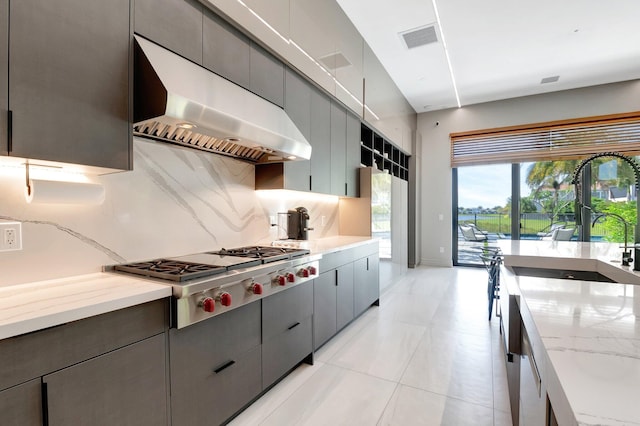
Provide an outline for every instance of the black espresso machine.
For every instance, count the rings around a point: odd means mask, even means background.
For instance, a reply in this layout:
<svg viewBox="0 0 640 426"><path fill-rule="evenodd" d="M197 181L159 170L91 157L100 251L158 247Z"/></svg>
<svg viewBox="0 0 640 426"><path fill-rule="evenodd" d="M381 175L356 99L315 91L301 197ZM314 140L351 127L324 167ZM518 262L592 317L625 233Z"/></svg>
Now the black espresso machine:
<svg viewBox="0 0 640 426"><path fill-rule="evenodd" d="M309 218L308 210L304 207L298 207L294 210L288 210L287 215L287 227L288 239L301 240L308 240L308 231L314 229L309 227Z"/></svg>

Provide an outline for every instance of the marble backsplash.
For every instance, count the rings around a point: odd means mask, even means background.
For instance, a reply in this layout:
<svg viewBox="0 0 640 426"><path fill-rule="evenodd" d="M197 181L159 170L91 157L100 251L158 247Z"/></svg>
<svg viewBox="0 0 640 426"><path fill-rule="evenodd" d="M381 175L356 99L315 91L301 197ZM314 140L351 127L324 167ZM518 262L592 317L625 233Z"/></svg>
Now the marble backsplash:
<svg viewBox="0 0 640 426"><path fill-rule="evenodd" d="M335 237L339 232L337 201L301 194L285 199L263 196L254 190L254 165L221 156L136 138L134 138L134 171L93 177L92 181L103 185L107 193L103 205L27 204L24 195L24 176L18 173L0 175L0 221L22 221L22 251L0 252L0 286L4 286L101 271L104 265L168 256L175 256L216 249L277 240L277 228L271 226L270 217L290 208L305 206L310 212L312 231L310 238Z"/></svg>

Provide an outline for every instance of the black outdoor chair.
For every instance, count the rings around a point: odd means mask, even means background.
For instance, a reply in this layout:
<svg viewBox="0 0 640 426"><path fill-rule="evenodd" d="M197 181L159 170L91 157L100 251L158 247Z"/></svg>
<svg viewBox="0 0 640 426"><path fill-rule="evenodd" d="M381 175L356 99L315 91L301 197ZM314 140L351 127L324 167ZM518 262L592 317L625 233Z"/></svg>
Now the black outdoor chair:
<svg viewBox="0 0 640 426"><path fill-rule="evenodd" d="M500 281L500 269L503 259L500 249L496 247L497 248L484 248L482 252L479 256L482 260L488 273L488 285L487 289L488 295L488 319L491 320L494 300L497 307L499 297Z"/></svg>

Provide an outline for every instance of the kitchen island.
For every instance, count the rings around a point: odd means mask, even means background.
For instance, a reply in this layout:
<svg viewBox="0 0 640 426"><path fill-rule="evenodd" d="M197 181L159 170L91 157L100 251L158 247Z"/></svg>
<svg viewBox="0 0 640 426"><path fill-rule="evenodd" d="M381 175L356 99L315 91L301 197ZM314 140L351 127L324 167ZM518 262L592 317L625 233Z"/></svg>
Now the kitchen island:
<svg viewBox="0 0 640 426"><path fill-rule="evenodd" d="M622 249L616 244L539 241L513 241L500 244L505 256L501 285L504 290L516 300L522 321L522 345L521 358L519 384L519 424L533 424L531 420L545 419L545 424L576 425L605 425L640 424L640 405L636 403L640 388L640 292L636 286L640 283L640 275L629 267L622 266L620 262ZM534 269L556 269L597 272L619 283L610 283L517 275L516 270L524 267ZM551 407L554 416L549 416L547 407ZM538 387L532 386L527 390L528 382L532 382ZM526 346L530 347L530 357L527 353ZM525 357L529 357L529 362L524 362Z"/></svg>

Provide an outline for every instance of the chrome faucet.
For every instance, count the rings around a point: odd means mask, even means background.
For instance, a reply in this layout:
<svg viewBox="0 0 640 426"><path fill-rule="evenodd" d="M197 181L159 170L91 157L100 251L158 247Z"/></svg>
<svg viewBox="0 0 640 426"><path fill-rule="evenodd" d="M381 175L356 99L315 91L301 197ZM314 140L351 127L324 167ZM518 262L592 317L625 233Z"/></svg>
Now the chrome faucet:
<svg viewBox="0 0 640 426"><path fill-rule="evenodd" d="M615 217L624 224L624 247L622 257L622 266L629 266L633 259L631 253L630 247L628 247L628 222L625 221L623 217L615 213L603 212L596 212L597 216L593 220L592 225L592 229L598 221L600 219L607 216Z"/></svg>

